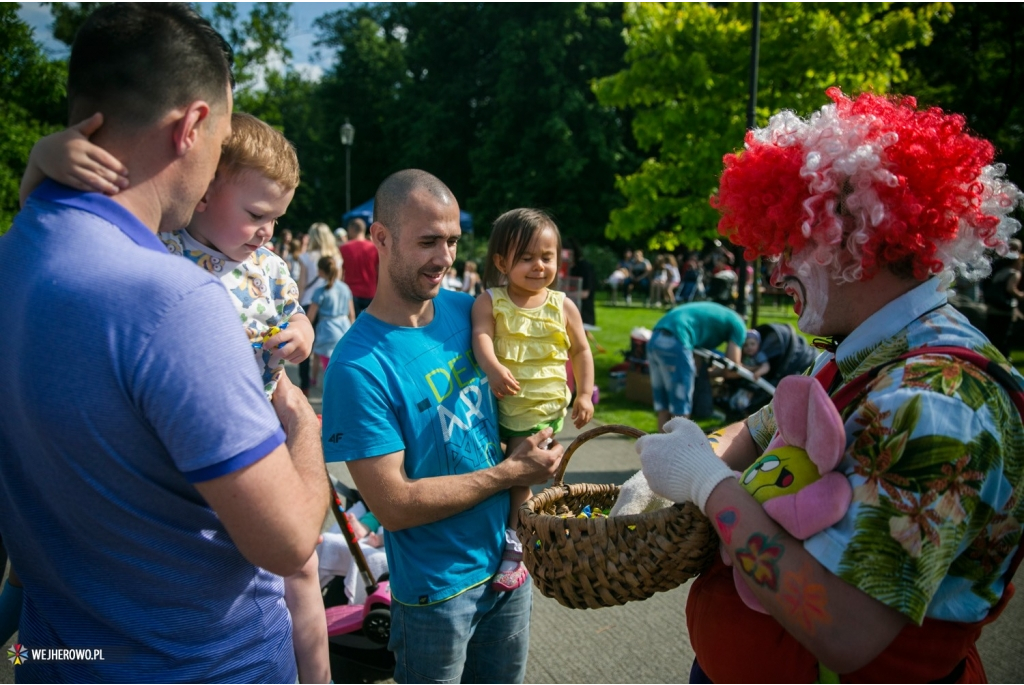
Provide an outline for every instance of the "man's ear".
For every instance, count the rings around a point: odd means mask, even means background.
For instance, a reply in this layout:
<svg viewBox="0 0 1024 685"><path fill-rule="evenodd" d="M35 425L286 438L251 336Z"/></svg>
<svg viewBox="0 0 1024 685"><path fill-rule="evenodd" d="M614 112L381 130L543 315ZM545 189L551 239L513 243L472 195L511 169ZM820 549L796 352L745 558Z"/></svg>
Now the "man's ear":
<svg viewBox="0 0 1024 685"><path fill-rule="evenodd" d="M188 153L196 143L199 135L199 128L206 124L211 112L210 105L204 101L191 102L174 122L172 131L175 154L180 157Z"/></svg>
<svg viewBox="0 0 1024 685"><path fill-rule="evenodd" d="M375 244L379 247L388 247L392 236L385 225L379 221L372 223L368 230L371 240Z"/></svg>

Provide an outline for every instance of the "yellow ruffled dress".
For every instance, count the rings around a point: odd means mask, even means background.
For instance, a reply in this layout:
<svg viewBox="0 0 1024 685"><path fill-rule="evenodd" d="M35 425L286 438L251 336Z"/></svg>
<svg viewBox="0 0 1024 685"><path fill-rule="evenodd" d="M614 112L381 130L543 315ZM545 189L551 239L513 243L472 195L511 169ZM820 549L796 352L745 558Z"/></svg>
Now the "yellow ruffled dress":
<svg viewBox="0 0 1024 685"><path fill-rule="evenodd" d="M506 287L489 288L495 325L494 345L497 359L509 369L520 385L520 392L499 401L499 423L503 429L516 433L527 432L560 421L565 415L571 396L567 383L566 366L570 344L563 313L564 292L549 290L547 300L538 308L524 309L517 306L509 298Z"/></svg>

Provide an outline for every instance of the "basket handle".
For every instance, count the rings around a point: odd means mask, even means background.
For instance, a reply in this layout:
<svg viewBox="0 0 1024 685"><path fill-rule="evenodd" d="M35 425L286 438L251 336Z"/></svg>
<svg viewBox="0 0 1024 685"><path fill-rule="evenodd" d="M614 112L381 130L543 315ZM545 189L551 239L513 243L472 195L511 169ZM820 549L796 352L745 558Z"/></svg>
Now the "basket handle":
<svg viewBox="0 0 1024 685"><path fill-rule="evenodd" d="M611 424L596 427L580 433L565 451L562 457L560 465L554 479L554 486L562 485L564 475L570 459L574 452L584 443L603 434L614 433L639 438L647 434L646 433L630 426Z"/></svg>

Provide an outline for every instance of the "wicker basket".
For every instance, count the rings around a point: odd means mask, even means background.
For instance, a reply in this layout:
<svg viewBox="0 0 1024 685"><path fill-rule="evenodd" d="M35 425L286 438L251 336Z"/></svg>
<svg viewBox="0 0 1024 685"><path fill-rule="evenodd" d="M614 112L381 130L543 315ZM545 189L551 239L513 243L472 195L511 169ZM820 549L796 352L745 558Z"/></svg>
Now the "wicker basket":
<svg viewBox="0 0 1024 685"><path fill-rule="evenodd" d="M657 592L673 589L702 572L712 561L717 551L718 539L708 519L692 503L678 504L653 512L625 516L590 518L575 518L586 505L603 509L613 506L620 489L618 485L563 484L564 473L572 455L582 444L602 434L615 433L640 438L644 433L628 426L608 425L594 428L579 435L565 452L553 486L532 497L519 510L518 534L524 545L524 560L536 587L544 594L571 608L602 608L648 598Z"/></svg>

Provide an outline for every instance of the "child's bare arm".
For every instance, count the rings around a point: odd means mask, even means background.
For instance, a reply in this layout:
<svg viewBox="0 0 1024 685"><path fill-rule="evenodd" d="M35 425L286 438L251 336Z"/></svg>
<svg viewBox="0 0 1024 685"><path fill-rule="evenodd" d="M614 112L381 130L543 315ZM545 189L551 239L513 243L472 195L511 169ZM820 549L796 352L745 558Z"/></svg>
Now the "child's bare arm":
<svg viewBox="0 0 1024 685"><path fill-rule="evenodd" d="M520 386L510 371L499 362L494 352L494 324L492 302L490 295L485 292L478 297L473 305L471 317L473 330L472 341L474 354L478 364L487 376L492 392L498 399L519 393Z"/></svg>
<svg viewBox="0 0 1024 685"><path fill-rule="evenodd" d="M318 569L318 556L315 551L310 558L297 574L285 578L285 601L292 619L293 629L293 641L300 683L327 683L331 680L329 660L327 626L319 584Z"/></svg>
<svg viewBox="0 0 1024 685"><path fill-rule="evenodd" d="M770 371L770 365L767 361L754 368L751 369L753 375L755 379L759 379Z"/></svg>
<svg viewBox="0 0 1024 685"><path fill-rule="evenodd" d="M297 364L309 357L314 339L314 332L310 320L305 314L295 313L288 319L288 327L269 339L264 344L264 349L271 350L279 357L289 362Z"/></svg>
<svg viewBox="0 0 1024 685"><path fill-rule="evenodd" d="M27 167L20 186L20 201L23 205L33 190L47 177L65 185L84 191L101 192L110 196L129 186L128 170L117 158L90 142L89 137L99 129L103 121L102 114L96 113L91 117L69 128L42 138L36 142L30 154Z"/></svg>
<svg viewBox="0 0 1024 685"><path fill-rule="evenodd" d="M563 312L570 344L570 355L576 386L576 399L573 405L572 418L576 427L580 428L588 423L593 417L594 411L592 399L595 379L594 360L579 311L574 302L567 297L563 301Z"/></svg>

